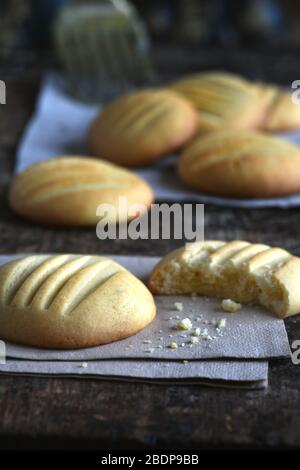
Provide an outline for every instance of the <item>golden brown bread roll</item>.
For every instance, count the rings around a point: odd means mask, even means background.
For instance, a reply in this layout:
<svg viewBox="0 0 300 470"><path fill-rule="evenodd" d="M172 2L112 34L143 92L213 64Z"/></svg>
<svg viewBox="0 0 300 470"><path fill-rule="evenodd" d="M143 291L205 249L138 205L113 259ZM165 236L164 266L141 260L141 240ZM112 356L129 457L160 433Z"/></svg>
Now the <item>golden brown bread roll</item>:
<svg viewBox="0 0 300 470"><path fill-rule="evenodd" d="M18 343L47 348L81 348L104 344L131 336L147 326L155 317L156 309L152 295L141 281L115 262L107 258L96 256L66 255L33 255L14 261L0 267L0 338Z"/></svg>
<svg viewBox="0 0 300 470"><path fill-rule="evenodd" d="M270 132L277 132L293 130L300 128L300 104L297 104L292 101L292 93L284 92L272 85L258 85L258 88L260 95L267 105L265 115L260 128L265 131Z"/></svg>
<svg viewBox="0 0 300 470"><path fill-rule="evenodd" d="M155 268L149 280L149 288L153 293L162 295L197 294L228 299L247 304L258 304L264 306L281 318L300 313L300 258L294 256L280 248L274 248L261 244L253 244L243 241L224 242L220 241L205 241L192 244L174 251L165 257Z"/></svg>
<svg viewBox="0 0 300 470"><path fill-rule="evenodd" d="M251 82L237 75L221 72L206 72L184 77L171 84L170 88L178 92L192 103L198 111L201 119L201 125L199 129L200 133L221 129L259 129L269 132L275 132L286 131L300 128L300 105L295 104L292 100L292 93L285 92L275 85Z"/></svg>
<svg viewBox="0 0 300 470"><path fill-rule="evenodd" d="M256 88L251 83L240 77L232 74L217 72L207 72L184 77L175 82L170 85L171 89L179 93L191 102L199 112L200 118L200 123L199 132L202 133L225 128L232 129L241 129L258 128L265 114L265 108Z"/></svg>
<svg viewBox="0 0 300 470"><path fill-rule="evenodd" d="M253 131L217 131L204 136L200 136L184 149L178 160L178 173L182 180L190 187L199 191L211 194L230 197L249 198L263 198L286 195L300 191L300 149L296 146L283 140Z"/></svg>
<svg viewBox="0 0 300 470"><path fill-rule="evenodd" d="M110 103L93 123L88 133L87 142L89 150L92 154L125 166L141 166L148 165L180 147L192 137L197 130L199 119L197 113L189 102L172 91L166 90L145 90L121 97Z"/></svg>
<svg viewBox="0 0 300 470"><path fill-rule="evenodd" d="M45 161L31 166L14 178L10 190L10 204L13 210L22 216L36 222L58 225L94 225L101 219L96 214L96 208L101 204L106 203L118 208L119 196L126 196L128 204L144 204L146 211L153 201L153 193L149 185L141 178L129 171L112 164L97 159L78 157L62 157ZM126 221L135 216L125 213L119 215L118 221Z"/></svg>

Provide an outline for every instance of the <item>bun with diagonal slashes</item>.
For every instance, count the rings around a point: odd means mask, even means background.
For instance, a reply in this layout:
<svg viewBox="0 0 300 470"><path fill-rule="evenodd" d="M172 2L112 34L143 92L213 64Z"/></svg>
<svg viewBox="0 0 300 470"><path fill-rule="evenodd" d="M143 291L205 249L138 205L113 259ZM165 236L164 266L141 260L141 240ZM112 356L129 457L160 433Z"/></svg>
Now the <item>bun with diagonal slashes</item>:
<svg viewBox="0 0 300 470"><path fill-rule="evenodd" d="M220 196L240 198L264 198L289 195L300 191L300 148L288 141L255 131L245 130L237 132L233 130L219 130L197 138L184 149L178 160L177 167L179 175L186 185L201 192Z"/></svg>
<svg viewBox="0 0 300 470"><path fill-rule="evenodd" d="M9 263L0 267L0 338L17 343L47 348L57 348L68 349L89 347L112 342L135 334L149 324L155 316L156 309L152 295L142 282L117 263L107 258L95 256L67 255L33 255Z"/></svg>
<svg viewBox="0 0 300 470"><path fill-rule="evenodd" d="M203 133L220 129L258 129L269 132L287 131L300 128L300 106L293 102L291 94L272 84L256 83L237 75L226 72L211 71L183 77L170 84L170 88L180 94L192 103L199 113L202 122L198 132Z"/></svg>
<svg viewBox="0 0 300 470"><path fill-rule="evenodd" d="M128 214L125 209L121 214L119 210L119 196L127 197L127 206L138 204L148 210L153 200L153 193L151 188L143 179L131 172L115 165L98 159L79 157L60 157L41 162L31 166L14 178L10 190L10 204L13 210L24 217L37 222L56 225L74 225L78 226L95 225L101 219L97 214L97 207L101 204L111 205L117 214L107 214L107 219L111 217L112 222L117 215L117 222L125 222L135 217L134 214Z"/></svg>
<svg viewBox="0 0 300 470"><path fill-rule="evenodd" d="M125 166L143 166L148 165L179 148L194 136L198 129L199 118L197 112L189 102L173 91L160 89L162 90L145 90L130 94L117 99L108 105L92 124L89 130L87 140L88 146L92 154Z"/></svg>
<svg viewBox="0 0 300 470"><path fill-rule="evenodd" d="M234 129L238 130L243 129L256 128L260 127L260 123L264 117L267 104L260 97L255 86L250 82L237 75L219 72L205 72L184 77L170 84L170 88L181 95L188 100L197 110L199 114L201 123L199 130L200 134L220 129Z"/></svg>

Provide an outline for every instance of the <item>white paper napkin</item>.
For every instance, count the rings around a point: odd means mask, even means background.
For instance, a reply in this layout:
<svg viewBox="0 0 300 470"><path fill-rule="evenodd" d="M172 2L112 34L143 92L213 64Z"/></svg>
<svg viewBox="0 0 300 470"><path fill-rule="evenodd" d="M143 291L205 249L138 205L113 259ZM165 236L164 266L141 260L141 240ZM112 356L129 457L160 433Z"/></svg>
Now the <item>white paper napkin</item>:
<svg viewBox="0 0 300 470"><path fill-rule="evenodd" d="M100 107L84 104L64 94L63 88L59 79L53 75L49 75L44 81L40 93L35 113L29 123L18 148L16 171L20 171L32 164L52 157L64 155L89 155L84 141L87 130L91 122L99 111ZM238 199L217 197L193 192L184 186L176 175L175 166L176 157L170 156L153 166L143 169L137 169L136 172L149 182L153 188L157 200L174 201L191 201L237 207L253 208L266 207L277 207L286 208L300 205L300 194L296 194L286 197L263 199ZM300 144L300 132L281 133L282 137Z"/></svg>
<svg viewBox="0 0 300 470"><path fill-rule="evenodd" d="M194 361L190 363L159 361L130 361L124 360L90 361L86 363L70 361L66 362L61 361L57 362L13 360L9 360L6 364L0 364L0 373L5 374L28 375L49 375L54 376L84 378L113 379L132 381L164 383L204 384L218 386L245 388L265 388L268 383L268 363L263 361Z"/></svg>

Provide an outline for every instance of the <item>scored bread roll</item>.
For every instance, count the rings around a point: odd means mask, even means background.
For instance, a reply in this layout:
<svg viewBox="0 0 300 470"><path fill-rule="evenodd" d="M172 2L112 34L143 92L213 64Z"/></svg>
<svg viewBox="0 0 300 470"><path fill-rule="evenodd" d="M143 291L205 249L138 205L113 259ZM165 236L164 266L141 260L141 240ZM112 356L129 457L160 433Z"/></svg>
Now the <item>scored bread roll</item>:
<svg viewBox="0 0 300 470"><path fill-rule="evenodd" d="M259 84L257 87L261 97L267 106L264 118L260 127L263 130L269 132L276 132L294 130L300 128L300 105L292 101L292 93L284 92L275 86Z"/></svg>
<svg viewBox="0 0 300 470"><path fill-rule="evenodd" d="M217 131L204 136L200 136L184 149L178 160L178 173L181 179L190 187L199 191L211 194L223 196L245 198L265 198L286 195L300 191L300 148L284 140L253 131Z"/></svg>
<svg viewBox="0 0 300 470"><path fill-rule="evenodd" d="M184 77L171 84L170 88L180 94L191 102L199 112L201 124L199 128L200 133L216 130L221 128L238 129L258 128L265 114L265 108L264 103L260 98L257 88L251 83L241 77L232 74L217 72L207 72Z"/></svg>
<svg viewBox="0 0 300 470"><path fill-rule="evenodd" d="M118 211L120 196L127 196L127 205L140 204L144 206L146 212L153 200L153 192L149 185L141 178L129 171L112 164L97 159L78 157L62 157L41 162L31 166L21 173L14 177L10 191L10 204L13 210L22 216L36 222L57 225L94 225L101 219L96 214L97 207L101 204L109 204ZM117 216L117 222L123 222L133 218L137 215L119 212ZM110 220L114 221L114 216L112 212Z"/></svg>
<svg viewBox="0 0 300 470"><path fill-rule="evenodd" d="M182 146L186 142L196 133L199 119L197 113L189 102L172 91L166 90L144 90L118 98L107 106L92 124L87 137L88 147L92 154L125 166L144 166L152 163Z"/></svg>
<svg viewBox="0 0 300 470"><path fill-rule="evenodd" d="M206 241L195 243L174 251L165 257L155 268L149 280L149 288L153 293L165 295L188 294L197 294L213 297L231 299L241 303L262 305L281 318L300 313L300 258L294 256L280 248L274 248L261 244L253 244L243 241L233 241L227 243L223 241Z"/></svg>
<svg viewBox="0 0 300 470"><path fill-rule="evenodd" d="M14 261L0 267L0 337L13 342L46 348L81 348L104 344L131 336L147 326L155 317L156 309L152 295L143 283L117 263L107 258L96 256L68 255L33 255Z"/></svg>
<svg viewBox="0 0 300 470"><path fill-rule="evenodd" d="M205 72L184 77L172 83L169 87L183 96L191 102L198 111L201 119L200 133L221 129L258 129L269 132L275 132L286 131L300 128L300 105L292 101L292 94L281 90L278 86L269 84L251 82L237 75L223 72Z"/></svg>

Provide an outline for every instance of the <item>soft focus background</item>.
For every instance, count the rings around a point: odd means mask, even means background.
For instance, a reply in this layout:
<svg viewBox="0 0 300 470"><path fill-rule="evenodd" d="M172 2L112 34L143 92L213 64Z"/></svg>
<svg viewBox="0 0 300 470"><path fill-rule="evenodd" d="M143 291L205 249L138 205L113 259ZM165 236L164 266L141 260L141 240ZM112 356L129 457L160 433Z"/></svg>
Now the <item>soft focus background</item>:
<svg viewBox="0 0 300 470"><path fill-rule="evenodd" d="M160 256L178 246L176 240L168 247L159 240L119 240L100 243L92 229L42 227L15 216L8 206L7 198L9 185L14 171L16 150L33 111L44 72L53 67L66 71L74 90L76 78L80 76L89 91L100 87L102 92L117 93L121 88L145 82L166 81L186 73L214 69L231 71L252 78L289 86L293 80L300 79L300 1L295 0L137 0L130 3L120 0L0 0L0 78L7 84L7 104L0 107L0 253L61 253L65 252L139 254ZM166 387L86 380L2 376L0 383L0 447L15 448L71 448L103 449L123 447L170 449L237 448L300 448L300 367L284 360L271 363L269 375L270 387L263 391L247 391L181 386ZM300 209L246 209L210 205L205 207L205 234L207 239L242 239L283 247L300 256L299 233ZM299 316L290 318L285 324L291 342L300 338ZM75 10L79 7L100 8L101 12L83 20L84 13Z"/></svg>
<svg viewBox="0 0 300 470"><path fill-rule="evenodd" d="M148 0L132 0L147 26L154 41L177 44L186 44L230 47L240 45L251 47L295 47L300 46L300 6L298 0ZM7 53L24 48L34 50L49 50L51 46L51 24L59 9L68 4L80 4L104 3L98 0L1 0L1 53Z"/></svg>
<svg viewBox="0 0 300 470"><path fill-rule="evenodd" d="M294 57L300 47L300 2L295 0L131 0L151 42L150 56L156 73L165 75L208 68L223 68L257 78L267 78L279 82L286 83L296 78L298 67ZM7 69L14 69L16 74L23 70L29 71L34 67L41 67L59 63L58 54L54 52L53 26L61 9L78 5L112 4L122 9L121 0L110 1L106 0L2 0L0 7L0 70L3 75ZM255 62L256 55L265 59ZM280 72L278 61L280 55Z"/></svg>

